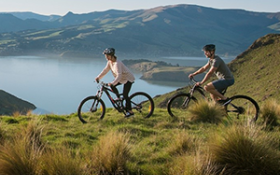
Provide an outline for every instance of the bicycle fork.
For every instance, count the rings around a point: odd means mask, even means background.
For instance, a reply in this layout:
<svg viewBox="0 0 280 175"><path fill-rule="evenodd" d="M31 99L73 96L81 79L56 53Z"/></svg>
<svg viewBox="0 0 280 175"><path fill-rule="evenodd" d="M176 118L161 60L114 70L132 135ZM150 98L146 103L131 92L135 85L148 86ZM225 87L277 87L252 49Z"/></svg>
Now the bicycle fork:
<svg viewBox="0 0 280 175"><path fill-rule="evenodd" d="M98 90L97 94L96 92L96 97L97 97L93 102L93 103L90 109L90 112L96 112L97 111L97 107L99 103L99 99L101 99L102 93L102 91Z"/></svg>

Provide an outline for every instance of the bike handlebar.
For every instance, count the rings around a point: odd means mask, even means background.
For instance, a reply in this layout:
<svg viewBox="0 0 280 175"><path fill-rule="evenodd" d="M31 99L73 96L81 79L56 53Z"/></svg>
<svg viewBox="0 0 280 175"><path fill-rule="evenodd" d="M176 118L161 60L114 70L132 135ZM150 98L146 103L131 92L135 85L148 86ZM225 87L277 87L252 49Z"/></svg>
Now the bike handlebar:
<svg viewBox="0 0 280 175"><path fill-rule="evenodd" d="M195 83L199 82L195 79L194 78L194 77L192 77L189 79Z"/></svg>

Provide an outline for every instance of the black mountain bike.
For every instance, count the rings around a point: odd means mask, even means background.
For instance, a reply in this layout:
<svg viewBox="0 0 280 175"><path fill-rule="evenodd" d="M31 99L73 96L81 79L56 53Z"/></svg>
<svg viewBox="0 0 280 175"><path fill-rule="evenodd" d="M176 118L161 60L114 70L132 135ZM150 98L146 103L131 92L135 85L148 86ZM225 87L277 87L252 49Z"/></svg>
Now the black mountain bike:
<svg viewBox="0 0 280 175"><path fill-rule="evenodd" d="M82 100L78 108L78 116L80 120L82 123L86 123L90 121L103 119L105 115L106 109L105 102L101 99L104 91L106 94L113 106L118 112L126 114L125 104L124 106L125 101L123 97L123 94L120 94L120 98L113 99L112 94L115 94L111 88L106 83L102 82L100 82L98 88L98 90L95 96L89 96ZM147 93L141 92L135 92L129 97L131 100L132 111L134 112L134 117L139 117L148 118L153 114L154 108L154 102L152 98Z"/></svg>
<svg viewBox="0 0 280 175"><path fill-rule="evenodd" d="M243 95L237 95L230 97L231 102L223 104L222 104L228 116L233 117L235 117L239 119L244 119L249 118L251 122L252 121L256 121L258 119L259 111L259 107L256 101L250 97ZM182 116L186 115L188 108L198 102L198 99L193 95L197 93L198 93L201 98L206 99L208 98L205 95L205 90L200 86L196 86L196 80L192 79L191 80L192 86L188 93L181 93L177 94L171 98L168 102L167 107L168 112L171 117L175 117ZM226 89L221 93L225 95Z"/></svg>

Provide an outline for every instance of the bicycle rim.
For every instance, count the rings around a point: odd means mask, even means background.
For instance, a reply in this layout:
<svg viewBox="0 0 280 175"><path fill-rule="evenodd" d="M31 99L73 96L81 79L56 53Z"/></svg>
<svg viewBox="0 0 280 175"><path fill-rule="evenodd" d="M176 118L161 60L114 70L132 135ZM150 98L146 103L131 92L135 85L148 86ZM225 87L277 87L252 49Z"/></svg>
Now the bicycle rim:
<svg viewBox="0 0 280 175"><path fill-rule="evenodd" d="M238 119L239 121L246 122L254 122L258 119L259 111L259 107L256 101L251 98L247 96L242 95L239 95L231 97L232 101L228 104L225 107L228 116L234 119Z"/></svg>
<svg viewBox="0 0 280 175"><path fill-rule="evenodd" d="M137 117L148 118L153 114L154 108L154 103L152 98L147 94L143 92L136 92L130 96L131 102L131 106L135 116Z"/></svg>
<svg viewBox="0 0 280 175"><path fill-rule="evenodd" d="M180 94L176 95L169 100L167 105L167 109L170 116L173 117L186 117L188 112L188 108L197 103L197 99L194 97L192 97L191 99L190 94L182 93L184 94Z"/></svg>
<svg viewBox="0 0 280 175"><path fill-rule="evenodd" d="M98 98L95 96L91 96L86 98L80 103L80 104L78 108L78 116L81 122L83 123L94 122L104 118L106 108L104 102L100 99L99 101Z"/></svg>

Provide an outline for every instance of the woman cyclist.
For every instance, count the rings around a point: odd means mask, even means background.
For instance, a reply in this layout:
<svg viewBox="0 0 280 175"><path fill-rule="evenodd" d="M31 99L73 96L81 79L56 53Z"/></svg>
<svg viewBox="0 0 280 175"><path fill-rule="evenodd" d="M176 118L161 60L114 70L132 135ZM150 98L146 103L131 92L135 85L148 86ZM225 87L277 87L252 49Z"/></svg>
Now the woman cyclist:
<svg viewBox="0 0 280 175"><path fill-rule="evenodd" d="M107 59L107 63L105 67L102 71L95 79L98 83L101 78L102 78L111 70L112 73L115 78L112 82L108 83L108 84L119 98L119 94L117 89L116 86L123 84L124 84L123 89L123 96L126 101L126 109L127 113L126 113L125 117L130 117L134 115L131 108L131 103L130 99L128 95L132 86L133 81L134 83L135 78L133 75L125 65L119 60L118 61L115 55L115 49L113 48L106 48L103 53L104 54L106 59Z"/></svg>

